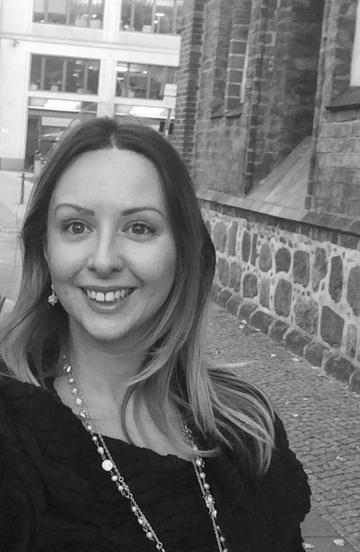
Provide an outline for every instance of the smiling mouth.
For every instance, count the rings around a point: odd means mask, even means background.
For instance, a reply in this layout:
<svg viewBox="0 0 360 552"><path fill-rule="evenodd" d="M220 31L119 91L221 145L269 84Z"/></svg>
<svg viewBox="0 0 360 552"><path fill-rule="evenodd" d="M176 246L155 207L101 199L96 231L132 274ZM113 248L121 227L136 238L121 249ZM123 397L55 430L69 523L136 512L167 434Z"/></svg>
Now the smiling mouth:
<svg viewBox="0 0 360 552"><path fill-rule="evenodd" d="M86 294L88 298L98 303L107 304L111 304L115 302L118 302L130 296L133 292L135 288L123 288L111 291L103 292L84 288L83 290Z"/></svg>

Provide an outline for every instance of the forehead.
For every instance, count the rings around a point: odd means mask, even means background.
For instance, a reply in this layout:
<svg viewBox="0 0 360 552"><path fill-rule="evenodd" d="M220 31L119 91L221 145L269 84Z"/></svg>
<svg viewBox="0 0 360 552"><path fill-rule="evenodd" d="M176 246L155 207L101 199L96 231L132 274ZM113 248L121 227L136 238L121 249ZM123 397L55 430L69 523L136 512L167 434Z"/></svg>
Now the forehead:
<svg viewBox="0 0 360 552"><path fill-rule="evenodd" d="M78 201L88 203L116 205L118 203L131 205L146 201L165 208L163 185L159 174L154 164L144 156L132 151L113 148L93 151L82 154L77 158L64 170L57 183L51 200L52 204L62 201Z"/></svg>

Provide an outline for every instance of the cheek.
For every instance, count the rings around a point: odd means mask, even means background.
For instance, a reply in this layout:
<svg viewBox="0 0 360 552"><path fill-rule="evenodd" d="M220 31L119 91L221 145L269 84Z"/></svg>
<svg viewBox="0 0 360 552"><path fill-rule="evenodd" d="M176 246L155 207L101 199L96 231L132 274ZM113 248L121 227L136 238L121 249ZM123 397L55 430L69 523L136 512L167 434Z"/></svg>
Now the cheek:
<svg viewBox="0 0 360 552"><path fill-rule="evenodd" d="M151 271L151 278L154 282L158 282L160 286L165 286L167 289L171 287L174 280L176 260L175 248L170 246L167 250L163 251L156 256L152 258L150 273Z"/></svg>
<svg viewBox="0 0 360 552"><path fill-rule="evenodd" d="M46 251L46 258L53 281L62 281L71 278L79 269L79 255L73 250L63 247L61 241L54 239L49 239Z"/></svg>

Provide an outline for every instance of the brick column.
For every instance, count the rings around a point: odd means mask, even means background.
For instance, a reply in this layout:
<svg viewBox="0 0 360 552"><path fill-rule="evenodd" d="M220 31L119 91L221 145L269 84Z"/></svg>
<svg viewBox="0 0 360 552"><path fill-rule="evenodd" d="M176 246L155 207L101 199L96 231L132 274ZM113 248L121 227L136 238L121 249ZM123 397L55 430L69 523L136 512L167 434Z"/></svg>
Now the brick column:
<svg viewBox="0 0 360 552"><path fill-rule="evenodd" d="M205 4L208 0L185 0L184 5L184 16L181 41L180 64L177 82L178 86L175 116L175 129L172 138L172 142L190 169L192 165L192 155L194 144L195 131L197 98L199 83L199 74L202 50L203 17Z"/></svg>

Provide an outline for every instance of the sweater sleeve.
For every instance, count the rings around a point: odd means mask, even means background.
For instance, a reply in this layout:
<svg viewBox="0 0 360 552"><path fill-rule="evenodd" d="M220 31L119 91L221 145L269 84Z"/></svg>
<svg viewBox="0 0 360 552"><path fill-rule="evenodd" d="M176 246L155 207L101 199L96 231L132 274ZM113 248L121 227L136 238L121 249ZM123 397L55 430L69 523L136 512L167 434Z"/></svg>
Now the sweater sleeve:
<svg viewBox="0 0 360 552"><path fill-rule="evenodd" d="M9 552L22 552L31 550L36 519L37 502L41 502L41 487L38 483L38 477L28 457L22 436L5 398L2 394L0 385L0 518L0 549Z"/></svg>
<svg viewBox="0 0 360 552"><path fill-rule="evenodd" d="M300 524L310 510L310 499L311 493L307 476L300 461L296 457L294 453L289 447L287 435L282 422L277 415L274 422L275 430L275 447L273 453L273 457L265 485L270 484L273 489L272 509L274 514L274 528L281 541L282 537L284 540L279 549L288 552L303 552L302 540Z"/></svg>

